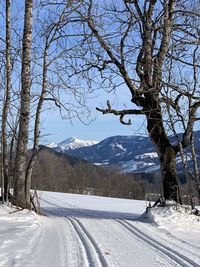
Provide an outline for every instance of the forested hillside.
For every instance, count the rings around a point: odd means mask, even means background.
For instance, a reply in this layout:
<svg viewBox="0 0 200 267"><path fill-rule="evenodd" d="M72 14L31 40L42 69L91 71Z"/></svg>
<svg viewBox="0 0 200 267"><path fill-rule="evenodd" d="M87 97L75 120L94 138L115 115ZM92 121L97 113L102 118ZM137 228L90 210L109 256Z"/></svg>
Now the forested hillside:
<svg viewBox="0 0 200 267"><path fill-rule="evenodd" d="M139 174L123 174L117 173L110 169L99 167L85 161L56 152L49 148L42 146L40 149L39 155L33 170L32 188L35 188L41 190L45 190L63 192L71 192L100 195L104 196L121 197L140 199L144 199L145 193L147 187Z"/></svg>

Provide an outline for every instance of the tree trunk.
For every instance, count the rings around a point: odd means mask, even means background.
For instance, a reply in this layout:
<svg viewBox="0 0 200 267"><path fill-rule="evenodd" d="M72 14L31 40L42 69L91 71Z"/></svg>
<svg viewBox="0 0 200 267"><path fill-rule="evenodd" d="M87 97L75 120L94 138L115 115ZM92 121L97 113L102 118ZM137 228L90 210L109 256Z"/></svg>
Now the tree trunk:
<svg viewBox="0 0 200 267"><path fill-rule="evenodd" d="M25 180L26 196L27 200L29 196L29 193L31 184L31 180L33 168L37 158L39 150L39 146L40 128L39 130L40 123L40 119L42 108L43 103L45 95L46 95L45 90L42 90L37 108L36 115L34 131L34 144L31 157L27 167Z"/></svg>
<svg viewBox="0 0 200 267"><path fill-rule="evenodd" d="M2 199L4 202L4 200L8 201L9 189L9 166L8 153L7 132L7 120L10 103L10 95L11 75L11 69L10 48L10 0L6 0L6 87L4 100L2 114L2 134L1 138L2 152L2 166L1 164L2 172L1 170L2 176Z"/></svg>
<svg viewBox="0 0 200 267"><path fill-rule="evenodd" d="M31 157L27 167L26 174L26 196L28 199L28 192L31 185L31 179L34 165L36 161L39 151L39 147L40 127L40 122L42 109L46 94L47 94L47 71L48 69L47 64L47 60L49 44L48 46L47 42L44 50L43 61L43 75L42 88L42 92L41 92L37 108L35 117L34 136L34 144Z"/></svg>
<svg viewBox="0 0 200 267"><path fill-rule="evenodd" d="M169 140L166 134L163 123L162 116L161 108L157 101L155 101L155 96L150 95L148 99L151 106L149 110L151 110L146 112L147 120L147 129L149 133L151 139L155 146L160 160L160 164L161 174L163 186L163 195L165 200L170 199L174 200L177 202L181 202L180 196L180 192L178 182L176 171L176 152L172 145L171 145Z"/></svg>
<svg viewBox="0 0 200 267"><path fill-rule="evenodd" d="M192 157L193 167L194 173L194 177L196 184L198 196L199 202L200 200L200 181L199 172L197 158L195 148L194 138L194 134L192 134L191 141L191 149Z"/></svg>
<svg viewBox="0 0 200 267"><path fill-rule="evenodd" d="M6 96L5 105L4 116L5 124L4 131L5 131L3 140L4 140L3 152L4 160L4 181L5 179L4 188L5 200L8 201L9 191L9 183L10 185L9 176L9 164L8 149L6 128L8 114L10 103L10 98L11 78L11 64L10 49L11 45L10 40L10 0L6 0ZM3 129L2 131L2 136L3 134Z"/></svg>
<svg viewBox="0 0 200 267"><path fill-rule="evenodd" d="M174 151L173 147L169 146L167 147L166 147L164 152L161 152L160 159L160 163L161 173L163 185L163 195L165 199L172 199L179 203L180 203L180 193L178 184L177 180L176 167L176 155Z"/></svg>
<svg viewBox="0 0 200 267"><path fill-rule="evenodd" d="M26 163L27 149L29 133L29 128L30 106L30 88L31 84L30 73L31 53L32 31L32 0L26 0L25 3L24 29L23 38L22 66L21 79L22 88L21 91L21 103L19 121L19 130L17 144L15 164L14 171L14 204L23 208L28 208L31 206L30 199L30 187L27 193L25 182L26 174Z"/></svg>

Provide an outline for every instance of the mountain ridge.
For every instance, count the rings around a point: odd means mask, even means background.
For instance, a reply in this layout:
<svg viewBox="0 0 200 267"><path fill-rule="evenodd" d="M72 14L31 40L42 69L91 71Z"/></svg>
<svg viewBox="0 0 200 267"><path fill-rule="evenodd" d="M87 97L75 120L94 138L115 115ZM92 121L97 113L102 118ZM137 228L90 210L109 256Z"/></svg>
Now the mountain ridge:
<svg viewBox="0 0 200 267"><path fill-rule="evenodd" d="M58 143L52 143L47 145L47 147L51 148L59 152L62 152L66 150L71 150L78 149L78 148L90 146L98 143L98 141L82 140L77 138L73 136L72 136Z"/></svg>
<svg viewBox="0 0 200 267"><path fill-rule="evenodd" d="M52 148L59 152L85 160L96 165L106 165L111 166L115 165L123 172L159 172L159 160L155 148L151 142L150 138L145 136L131 135L126 136L122 135L115 136L111 136L97 143L72 149L67 149L58 147ZM195 144L197 151L197 155L200 159L200 146L199 142L200 138L200 131L194 132L195 138ZM182 169L182 165L180 157L179 155L177 158L177 167L178 171ZM174 144L176 141L173 137L169 137Z"/></svg>

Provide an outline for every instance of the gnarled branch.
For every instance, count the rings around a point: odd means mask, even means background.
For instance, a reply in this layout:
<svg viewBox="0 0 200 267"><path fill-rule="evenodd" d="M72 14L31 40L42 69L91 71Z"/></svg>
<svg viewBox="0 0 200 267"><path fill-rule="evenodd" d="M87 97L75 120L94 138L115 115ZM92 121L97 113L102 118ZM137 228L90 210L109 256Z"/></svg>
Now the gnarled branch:
<svg viewBox="0 0 200 267"><path fill-rule="evenodd" d="M124 120L124 116L127 115L144 115L144 111L143 110L129 109L120 110L112 109L111 105L109 101L107 101L107 109L103 109L96 107L96 110L102 113L103 114L113 114L120 117L119 118L119 119L121 123L125 125L129 125L131 124L131 120L129 118L128 122L125 122Z"/></svg>

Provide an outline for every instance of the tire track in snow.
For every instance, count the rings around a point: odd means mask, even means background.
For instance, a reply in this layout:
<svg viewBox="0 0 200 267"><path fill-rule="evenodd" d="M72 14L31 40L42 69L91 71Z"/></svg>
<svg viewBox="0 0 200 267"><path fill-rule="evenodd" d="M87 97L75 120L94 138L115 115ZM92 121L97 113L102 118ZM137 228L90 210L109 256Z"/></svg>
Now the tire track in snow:
<svg viewBox="0 0 200 267"><path fill-rule="evenodd" d="M161 242L166 244L167 243L174 246L178 248L179 250L184 251L188 253L192 256L198 258L199 258L200 252L200 247L190 243L177 237L166 231L164 231L164 236L162 235L158 235L159 241L157 238L157 242ZM149 231L148 227L146 227L143 225L142 224L142 229L135 226L138 230L140 229L140 231L145 232L146 230ZM151 233L157 235L157 233L153 228L153 232L150 228ZM169 239L167 240L165 236L167 235L168 238L170 238L170 241ZM138 222L135 223L138 224ZM163 233L162 231L161 233Z"/></svg>
<svg viewBox="0 0 200 267"><path fill-rule="evenodd" d="M63 238L63 243L65 247L65 259L64 257L65 265L63 266L74 266L83 267L85 262L85 256L86 258L85 251L81 250L83 249L82 246L80 248L80 239L78 235L76 234L74 234L74 228L71 224L71 222L64 217L65 224L64 225L62 228ZM67 226L66 228L66 224L67 222ZM67 241L66 243L66 239L67 237Z"/></svg>
<svg viewBox="0 0 200 267"><path fill-rule="evenodd" d="M74 229L78 237L84 250L86 255L86 259L89 267L109 267L101 251L97 245L93 238L83 225L77 218L72 218L68 217L64 219L68 221L69 221Z"/></svg>
<svg viewBox="0 0 200 267"><path fill-rule="evenodd" d="M180 253L169 247L159 242L146 234L138 229L138 228L134 226L130 223L129 222L118 219L114 220L117 222L125 228L132 234L141 240L145 243L149 245L155 249L159 251L172 260L176 263L183 267L199 267L200 265Z"/></svg>

